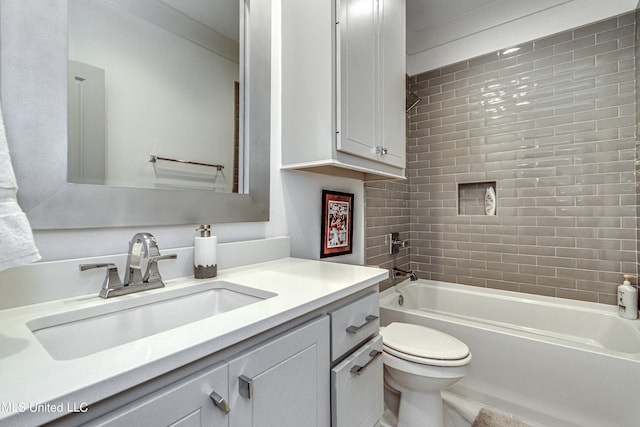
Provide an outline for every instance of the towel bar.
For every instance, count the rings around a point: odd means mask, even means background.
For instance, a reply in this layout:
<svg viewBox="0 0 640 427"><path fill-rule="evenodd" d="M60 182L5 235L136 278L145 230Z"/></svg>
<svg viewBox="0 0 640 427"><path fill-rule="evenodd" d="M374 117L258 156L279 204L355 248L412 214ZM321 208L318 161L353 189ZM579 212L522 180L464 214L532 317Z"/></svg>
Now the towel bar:
<svg viewBox="0 0 640 427"><path fill-rule="evenodd" d="M151 154L149 158L149 162L155 163L158 159L159 160L182 163L184 164L201 165L199 166L215 167L220 172L224 167L224 165L218 164L212 164L182 160L163 157Z"/></svg>

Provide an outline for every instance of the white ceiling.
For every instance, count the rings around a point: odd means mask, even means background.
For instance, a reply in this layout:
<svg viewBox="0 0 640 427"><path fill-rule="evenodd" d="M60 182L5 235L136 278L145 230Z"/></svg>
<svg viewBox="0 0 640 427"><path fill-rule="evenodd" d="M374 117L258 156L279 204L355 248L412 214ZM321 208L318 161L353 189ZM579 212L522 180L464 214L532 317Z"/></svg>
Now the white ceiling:
<svg viewBox="0 0 640 427"><path fill-rule="evenodd" d="M411 75L505 48L635 10L638 5L638 0L407 0L407 72Z"/></svg>
<svg viewBox="0 0 640 427"><path fill-rule="evenodd" d="M507 23L572 1L571 0L419 0L407 0L407 54L412 54Z"/></svg>
<svg viewBox="0 0 640 427"><path fill-rule="evenodd" d="M240 9L238 0L159 0L164 3L212 29L237 42L239 39L239 13Z"/></svg>
<svg viewBox="0 0 640 427"><path fill-rule="evenodd" d="M435 26L440 26L455 19L457 16L468 14L478 9L496 7L495 3L500 3L500 0L407 0L407 29L413 31L420 31Z"/></svg>
<svg viewBox="0 0 640 427"><path fill-rule="evenodd" d="M528 41L634 10L638 4L638 0L407 0L407 72L411 75ZM237 0L160 0L234 40L238 40L238 17L239 9ZM212 2L219 8L212 12Z"/></svg>

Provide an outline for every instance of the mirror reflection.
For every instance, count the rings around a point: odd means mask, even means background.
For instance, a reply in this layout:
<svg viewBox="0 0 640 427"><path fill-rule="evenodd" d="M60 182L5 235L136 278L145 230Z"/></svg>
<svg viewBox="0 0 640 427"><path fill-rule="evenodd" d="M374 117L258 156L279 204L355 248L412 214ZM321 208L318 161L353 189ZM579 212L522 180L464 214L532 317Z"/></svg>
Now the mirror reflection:
<svg viewBox="0 0 640 427"><path fill-rule="evenodd" d="M238 193L241 162L242 83L238 1L231 0L217 1L199 0L69 0L69 107L68 178L70 182L144 188L178 188Z"/></svg>

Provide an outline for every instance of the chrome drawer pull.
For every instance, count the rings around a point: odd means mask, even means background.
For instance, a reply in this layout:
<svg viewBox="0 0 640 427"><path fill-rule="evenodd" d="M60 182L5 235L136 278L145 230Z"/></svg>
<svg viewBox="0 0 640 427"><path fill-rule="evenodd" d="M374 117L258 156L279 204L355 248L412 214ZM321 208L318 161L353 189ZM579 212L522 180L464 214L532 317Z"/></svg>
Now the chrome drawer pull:
<svg viewBox="0 0 640 427"><path fill-rule="evenodd" d="M224 398L218 394L214 391L209 395L215 406L219 408L221 410L226 414L230 413L230 408Z"/></svg>
<svg viewBox="0 0 640 427"><path fill-rule="evenodd" d="M377 350L373 350L368 354L371 358L364 366L355 365L350 369L350 372L354 375L360 375L378 358L382 355L382 352Z"/></svg>
<svg viewBox="0 0 640 427"><path fill-rule="evenodd" d="M240 375L238 379L239 379L239 394L244 397L250 400L253 394L253 381L251 378L247 377L244 375Z"/></svg>
<svg viewBox="0 0 640 427"><path fill-rule="evenodd" d="M365 323L361 324L363 325L357 326L353 325L346 328L346 331L351 334L355 334L359 332L359 331L367 326L371 323L377 320L378 320L378 316L372 315L368 315L365 319Z"/></svg>

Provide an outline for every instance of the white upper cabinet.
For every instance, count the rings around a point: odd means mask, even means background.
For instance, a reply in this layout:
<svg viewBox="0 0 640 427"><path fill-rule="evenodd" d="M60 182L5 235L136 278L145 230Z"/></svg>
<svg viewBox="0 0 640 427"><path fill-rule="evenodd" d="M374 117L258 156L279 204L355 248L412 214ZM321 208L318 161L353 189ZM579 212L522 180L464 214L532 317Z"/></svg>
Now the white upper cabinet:
<svg viewBox="0 0 640 427"><path fill-rule="evenodd" d="M340 102L337 131L338 150L403 168L405 164L405 123L404 102L405 88L404 19L405 9L403 0L341 0L339 4L339 18L337 27L339 59L338 64L338 90Z"/></svg>
<svg viewBox="0 0 640 427"><path fill-rule="evenodd" d="M360 177L364 179L404 178L406 141L405 136L405 0L339 0L335 2L319 0L282 0L282 100L283 168L308 170L343 176Z"/></svg>

